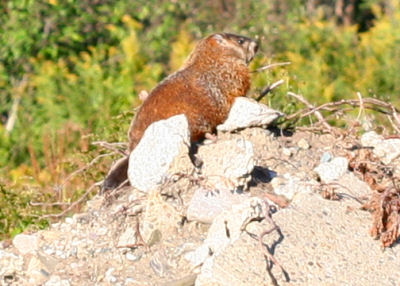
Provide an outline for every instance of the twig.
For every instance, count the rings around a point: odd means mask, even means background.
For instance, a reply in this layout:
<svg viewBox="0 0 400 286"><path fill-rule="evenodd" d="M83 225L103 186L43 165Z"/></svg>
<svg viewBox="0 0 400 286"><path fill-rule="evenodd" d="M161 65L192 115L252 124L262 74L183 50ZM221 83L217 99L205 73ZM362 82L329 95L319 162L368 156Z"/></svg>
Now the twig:
<svg viewBox="0 0 400 286"><path fill-rule="evenodd" d="M266 95L274 89L279 86L283 84L284 82L284 80L282 79L266 87L255 100L258 101L259 101Z"/></svg>
<svg viewBox="0 0 400 286"><path fill-rule="evenodd" d="M305 117L319 110L326 110L329 108L336 107L341 105L360 106L360 100L343 100L338 101L334 102L329 102L321 105L317 107L310 108L310 107L299 111L286 117L289 120L298 117L298 116ZM364 98L363 101L364 107L381 113L391 115L395 114L395 115L399 116L399 112L392 104L381 101L374 98ZM376 106L379 106L383 108L388 110L377 109ZM399 127L400 125L400 118L399 121ZM373 106L367 106L371 104Z"/></svg>
<svg viewBox="0 0 400 286"><path fill-rule="evenodd" d="M101 182L97 182L91 185L81 197L76 201L70 204L70 206L60 213L54 214L50 214L44 215L40 217L41 219L48 218L59 218L64 216L71 210L76 206L82 202L90 193L95 187L100 186L103 184L103 181L99 181Z"/></svg>
<svg viewBox="0 0 400 286"><path fill-rule="evenodd" d="M95 164L99 159L104 157L113 155L115 153L113 152L111 153L103 154L99 155L93 159L90 163L85 166L84 166L68 175L66 179L65 179L61 185L61 189L63 189L65 185L71 178L80 173L84 171Z"/></svg>
<svg viewBox="0 0 400 286"><path fill-rule="evenodd" d="M13 93L14 91L15 95L11 109L9 113L9 117L5 125L6 134L10 134L13 129L15 125L15 123L17 119L19 103L20 103L22 95L27 85L28 81L28 77L29 76L25 75L23 77L14 88Z"/></svg>
<svg viewBox="0 0 400 286"><path fill-rule="evenodd" d="M91 143L93 145L102 147L110 150L120 154L124 156L128 155L127 154L126 152L120 149L121 148L126 150L127 149L127 145L126 143L114 142L116 143L111 143L104 141L96 141Z"/></svg>
<svg viewBox="0 0 400 286"><path fill-rule="evenodd" d="M302 96L294 93L292 92L288 92L288 96L289 95L295 98L304 104L309 108L316 111L314 111L315 115L320 123L321 123L330 131L332 128L326 121L320 112Z"/></svg>
<svg viewBox="0 0 400 286"><path fill-rule="evenodd" d="M359 121L362 113L363 113L364 109L364 106L362 96L360 92L357 92L357 96L358 96L360 102L360 106L359 111L357 118L357 121Z"/></svg>
<svg viewBox="0 0 400 286"><path fill-rule="evenodd" d="M264 66L259 68L254 71L251 72L259 72L272 68L279 66L291 65L290 64L292 63L290 62L284 62L280 63L275 63Z"/></svg>
<svg viewBox="0 0 400 286"><path fill-rule="evenodd" d="M129 180L127 179L121 183L114 189L111 192L104 192L104 190L101 191L101 194L103 194L105 193L105 197L107 199L103 202L108 202L106 203L111 204L111 200L116 197L120 190L122 189L128 184Z"/></svg>
<svg viewBox="0 0 400 286"><path fill-rule="evenodd" d="M66 202L56 202L52 203L40 202L30 202L30 205L35 206L41 206L48 207L57 206L61 206L70 205L70 203Z"/></svg>

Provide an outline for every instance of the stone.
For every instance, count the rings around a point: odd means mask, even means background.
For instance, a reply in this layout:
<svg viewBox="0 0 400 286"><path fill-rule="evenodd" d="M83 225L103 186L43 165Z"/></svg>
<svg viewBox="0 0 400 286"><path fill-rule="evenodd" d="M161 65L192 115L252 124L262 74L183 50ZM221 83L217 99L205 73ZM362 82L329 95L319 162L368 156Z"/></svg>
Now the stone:
<svg viewBox="0 0 400 286"><path fill-rule="evenodd" d="M237 241L226 246L226 248L218 255L203 265L201 273L197 276L195 286L217 285L271 285L270 280L266 271L266 261L258 243L257 237L251 237L244 233ZM250 224L260 224L257 222L253 222ZM264 230L270 228L265 226Z"/></svg>
<svg viewBox="0 0 400 286"><path fill-rule="evenodd" d="M197 155L203 163L201 170L202 175L206 178L209 190L234 190L240 187L246 189L247 185L251 178L250 174L253 169L255 164L253 147L252 143L246 140L239 138L240 139L226 140L218 140L215 144L204 145L199 147Z"/></svg>
<svg viewBox="0 0 400 286"><path fill-rule="evenodd" d="M131 246L136 244L137 242L137 236L136 229L135 229L132 227L128 227L121 235L119 238L117 245L118 248L125 247L131 247Z"/></svg>
<svg viewBox="0 0 400 286"><path fill-rule="evenodd" d="M379 135L375 131L371 131L364 134L361 138L361 142L364 147L373 147L373 153L380 158L384 164L390 164L394 160L400 158L400 139L384 139L384 137Z"/></svg>
<svg viewBox="0 0 400 286"><path fill-rule="evenodd" d="M38 248L38 237L35 235L34 235L19 234L15 236L13 240L13 244L18 250L22 255L36 251Z"/></svg>
<svg viewBox="0 0 400 286"><path fill-rule="evenodd" d="M297 142L297 146L302 149L305 150L309 149L310 147L310 146L306 139L302 138Z"/></svg>
<svg viewBox="0 0 400 286"><path fill-rule="evenodd" d="M202 245L189 255L185 257L190 261L193 266L197 266L202 264L201 271L205 277L210 277L205 273L210 273L213 266L212 261L229 245L233 243L241 237L241 235L247 235L245 231L246 225L253 220L259 220L263 219L266 212L266 205L261 199L254 197L245 200L240 204L233 205L229 211L224 211L216 217L211 225L203 245Z"/></svg>
<svg viewBox="0 0 400 286"><path fill-rule="evenodd" d="M189 204L187 212L187 219L190 221L196 221L204 223L212 223L216 216L220 214L223 211L231 209L232 205L241 203L245 199L249 198L249 196L242 193L233 192L231 191L223 190L212 192L203 188L198 188L200 189L195 190L194 194Z"/></svg>
<svg viewBox="0 0 400 286"><path fill-rule="evenodd" d="M183 153L190 161L189 154L190 138L187 117L183 115L177 115L165 120L161 120L153 123L148 127L139 143L131 153L129 158L128 177L130 184L134 187L145 192L155 188L164 182L168 176L167 172L176 157Z"/></svg>
<svg viewBox="0 0 400 286"><path fill-rule="evenodd" d="M371 214L354 207L351 200L330 201L322 198L319 194L311 193L299 193L293 200L290 206L273 215L273 219L280 228L283 238L276 232L267 235L264 240L273 250L274 256L289 274L290 282L285 282L279 268L274 266L271 271L273 276L277 279L279 285L391 285L396 286L400 280L400 272L393 269L400 269L400 247L395 247L382 251L380 242L372 239L369 234L369 229L371 225Z"/></svg>
<svg viewBox="0 0 400 286"><path fill-rule="evenodd" d="M263 256L261 251L257 248L258 240L251 237L246 231L250 224L263 219L266 212L266 205L261 199L254 197L244 201L240 204L234 205L230 211L224 211L215 219L210 228L206 239L203 245L196 250L193 255L188 257L192 263L200 264L200 258L205 259L195 285L204 286L211 282L216 284L211 285L264 285L256 282L255 284L249 284L260 280L253 277L253 270L259 268L266 268L259 261L254 259L257 253L262 262ZM239 243L242 239L249 240L253 248L244 247ZM248 271L250 265L255 265L252 263L257 263L251 272ZM234 275L234 269L239 270L240 275ZM248 259L237 253L245 253ZM259 275L263 276L266 271L262 271ZM248 281L249 283L243 284L243 281ZM205 255L207 251L208 246L208 256ZM241 268L248 269L243 271ZM228 250L233 247L233 250Z"/></svg>
<svg viewBox="0 0 400 286"><path fill-rule="evenodd" d="M288 173L281 176L274 177L271 181L271 185L273 188L275 194L284 196L289 200L293 200L294 196L301 192L311 192L313 187L314 186L319 184L316 181L312 180L306 182Z"/></svg>
<svg viewBox="0 0 400 286"><path fill-rule="evenodd" d="M237 97L234 102L228 116L227 120L221 125L217 126L217 130L227 132L248 127L257 126L265 126L271 123L275 120L283 115L283 113L272 109L267 106L252 99L244 97Z"/></svg>
<svg viewBox="0 0 400 286"><path fill-rule="evenodd" d="M52 275L49 279L44 285L45 286L69 286L71 285L69 281L65 279L61 279L60 276L54 275Z"/></svg>
<svg viewBox="0 0 400 286"><path fill-rule="evenodd" d="M163 233L176 233L179 224L182 220L182 215L175 208L165 201L163 199L160 194L159 190L153 190L149 192L147 202L146 208L143 220L141 233L143 238L147 244L152 245L160 241L163 237Z"/></svg>
<svg viewBox="0 0 400 286"><path fill-rule="evenodd" d="M17 282L19 277L17 273L21 273L23 271L24 267L24 260L23 256L19 256L14 253L3 250L0 249L0 284L4 281L5 285L10 285L6 283L8 283Z"/></svg>
<svg viewBox="0 0 400 286"><path fill-rule="evenodd" d="M348 162L347 158L343 157L336 157L331 160L331 161L324 163L322 163L313 170L318 174L320 178L323 182L328 183L332 182L338 179L345 174L348 170Z"/></svg>

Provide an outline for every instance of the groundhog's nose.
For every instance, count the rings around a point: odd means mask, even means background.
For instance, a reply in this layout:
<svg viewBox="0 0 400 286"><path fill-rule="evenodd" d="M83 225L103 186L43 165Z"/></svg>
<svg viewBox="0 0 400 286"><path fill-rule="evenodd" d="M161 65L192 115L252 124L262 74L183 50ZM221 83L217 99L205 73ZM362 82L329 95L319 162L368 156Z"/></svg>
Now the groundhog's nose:
<svg viewBox="0 0 400 286"><path fill-rule="evenodd" d="M259 47L259 43L256 41L252 41L251 46L252 50L253 48L254 54L257 53Z"/></svg>

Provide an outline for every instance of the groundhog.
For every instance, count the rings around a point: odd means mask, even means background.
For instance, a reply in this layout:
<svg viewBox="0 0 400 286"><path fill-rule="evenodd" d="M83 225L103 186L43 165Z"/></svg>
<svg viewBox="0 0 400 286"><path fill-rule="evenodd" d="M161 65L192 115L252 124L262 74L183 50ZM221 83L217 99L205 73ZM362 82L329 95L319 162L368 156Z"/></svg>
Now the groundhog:
<svg viewBox="0 0 400 286"><path fill-rule="evenodd" d="M226 33L217 33L200 40L182 67L159 83L146 97L131 124L129 132L129 151L133 150L139 142L148 126L152 123L179 114L185 114L188 120L192 143L202 139L206 134L215 132L216 126L224 122L227 117L235 98L239 96L245 96L250 87L250 72L248 66L258 49L258 42L243 36ZM103 184L103 191L115 188L127 179L127 173L129 156L119 160L110 170Z"/></svg>

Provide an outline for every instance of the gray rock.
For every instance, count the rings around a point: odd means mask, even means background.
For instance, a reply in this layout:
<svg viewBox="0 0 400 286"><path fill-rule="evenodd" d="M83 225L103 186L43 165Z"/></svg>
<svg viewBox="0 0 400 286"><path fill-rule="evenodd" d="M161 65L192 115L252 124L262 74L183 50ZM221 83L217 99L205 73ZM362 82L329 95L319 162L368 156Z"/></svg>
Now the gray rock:
<svg viewBox="0 0 400 286"><path fill-rule="evenodd" d="M243 128L247 127L256 126L264 126L269 124L284 114L272 109L267 106L256 101L252 99L244 97L237 97L231 109L227 119L223 124L217 126L217 131L232 131Z"/></svg>
<svg viewBox="0 0 400 286"><path fill-rule="evenodd" d="M216 192L211 192L203 188L198 188L195 192L189 204L187 212L187 219L190 221L197 221L205 223L212 223L216 216L218 215L223 211L231 209L232 205L241 203L246 199L250 197L244 193L238 194L239 193L223 190Z"/></svg>
<svg viewBox="0 0 400 286"><path fill-rule="evenodd" d="M251 178L250 175L254 167L254 152L252 143L240 138L241 139L229 140L220 140L213 144L200 146L197 156L202 160L203 164L201 171L203 176L207 178L207 183L211 190L233 190L239 187L246 187Z"/></svg>
<svg viewBox="0 0 400 286"><path fill-rule="evenodd" d="M167 172L176 157L183 152L188 155L188 147L190 144L188 123L185 115L177 115L165 120L158 121L150 125L146 130L140 142L132 152L129 159L128 178L132 186L146 192L156 187L163 182L167 176Z"/></svg>
<svg viewBox="0 0 400 286"><path fill-rule="evenodd" d="M331 160L331 161L324 163L322 163L317 167L314 170L319 176L323 182L328 183L329 183L338 179L346 173L348 169L348 161L346 158L342 157L336 157Z"/></svg>
<svg viewBox="0 0 400 286"><path fill-rule="evenodd" d="M371 146L369 147L374 147L373 153L380 158L384 164L390 164L394 160L400 158L400 139L384 139L384 137L379 135L376 132L372 131L364 134L361 138L361 142L364 147Z"/></svg>
<svg viewBox="0 0 400 286"><path fill-rule="evenodd" d="M326 163L331 161L333 157L331 153L329 152L324 152L321 157L320 162L322 163Z"/></svg>

